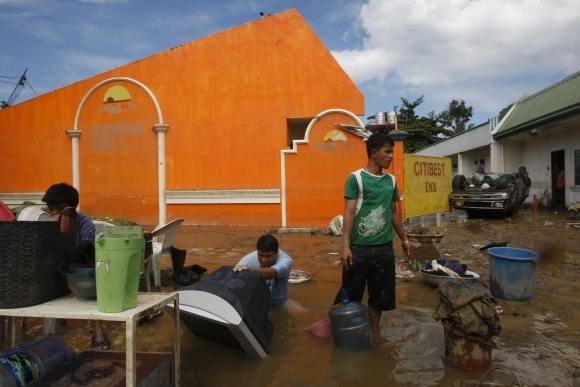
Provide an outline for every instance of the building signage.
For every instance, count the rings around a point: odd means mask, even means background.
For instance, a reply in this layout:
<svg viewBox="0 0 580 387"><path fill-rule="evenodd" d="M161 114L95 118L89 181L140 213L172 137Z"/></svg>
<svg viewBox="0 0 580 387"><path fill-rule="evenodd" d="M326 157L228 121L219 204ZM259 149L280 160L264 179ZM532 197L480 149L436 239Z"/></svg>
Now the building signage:
<svg viewBox="0 0 580 387"><path fill-rule="evenodd" d="M404 175L405 183L404 187L405 207L405 215L407 218L442 212L446 212L450 210L449 201L449 196L451 192L452 170L451 158L432 157L404 154Z"/></svg>
<svg viewBox="0 0 580 387"><path fill-rule="evenodd" d="M126 87L119 85L115 85L107 87L105 85L94 93L101 96L100 101L96 107L96 120L90 125L91 135L91 147L93 151L129 151L139 149L139 141L136 137L145 135L144 126L141 122L135 122L138 116L137 112L138 104L131 101L131 94Z"/></svg>

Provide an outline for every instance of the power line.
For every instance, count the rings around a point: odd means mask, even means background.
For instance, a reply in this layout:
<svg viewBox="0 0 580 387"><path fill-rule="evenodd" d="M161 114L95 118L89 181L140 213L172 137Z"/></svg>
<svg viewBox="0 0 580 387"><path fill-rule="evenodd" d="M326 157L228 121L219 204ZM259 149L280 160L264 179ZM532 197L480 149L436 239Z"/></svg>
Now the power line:
<svg viewBox="0 0 580 387"><path fill-rule="evenodd" d="M33 92L35 96L38 96L39 94L30 84L26 79L26 86L28 86Z"/></svg>
<svg viewBox="0 0 580 387"><path fill-rule="evenodd" d="M9 79L19 79L10 97L7 102L3 100L1 106L2 109L13 105L18 97L22 89L27 89L34 97L40 94L31 86L26 77L27 69L23 73L20 77L14 77L0 76L0 78ZM14 82L10 82L2 80L0 80L1 83L14 84Z"/></svg>
<svg viewBox="0 0 580 387"><path fill-rule="evenodd" d="M33 97L40 95L32 88L32 86L27 82L26 82L24 87L29 93L33 95Z"/></svg>
<svg viewBox="0 0 580 387"><path fill-rule="evenodd" d="M35 96L39 95L39 94L30 84L27 80L26 75L27 69L26 69L20 78L10 97L6 103L7 106L11 106L14 104L20 93L24 88L29 88ZM10 82L6 82L4 83L8 83ZM7 78L9 77L4 77Z"/></svg>

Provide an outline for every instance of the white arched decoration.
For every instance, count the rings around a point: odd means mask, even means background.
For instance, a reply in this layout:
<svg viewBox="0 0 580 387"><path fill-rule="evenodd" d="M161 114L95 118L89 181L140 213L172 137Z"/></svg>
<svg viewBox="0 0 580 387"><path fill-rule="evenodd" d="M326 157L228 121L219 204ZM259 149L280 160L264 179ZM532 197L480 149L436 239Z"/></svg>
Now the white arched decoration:
<svg viewBox="0 0 580 387"><path fill-rule="evenodd" d="M145 85L138 81L127 77L113 77L100 82L91 88L83 98L77 110L74 123L74 129L65 132L72 138L72 155L73 177L73 185L80 192L80 168L79 137L83 132L78 130L78 122L81 111L86 101L93 92L103 85L112 82L119 81L123 81L135 84L144 90L150 97L155 106L158 117L158 124L153 125L153 129L158 133L158 181L159 203L159 224L166 224L166 203L165 196L166 180L165 157L165 134L169 127L169 125L164 124L161 110L158 102L154 95Z"/></svg>
<svg viewBox="0 0 580 387"><path fill-rule="evenodd" d="M361 127L365 126L363 122L352 112L342 109L330 109L322 112L312 119L307 128L305 134L304 139L300 140L293 140L293 145L291 150L281 150L281 195L282 227L286 227L287 222L286 209L286 175L285 154L298 154L298 144L308 144L310 132L315 123L321 118L330 114L343 114L351 118Z"/></svg>

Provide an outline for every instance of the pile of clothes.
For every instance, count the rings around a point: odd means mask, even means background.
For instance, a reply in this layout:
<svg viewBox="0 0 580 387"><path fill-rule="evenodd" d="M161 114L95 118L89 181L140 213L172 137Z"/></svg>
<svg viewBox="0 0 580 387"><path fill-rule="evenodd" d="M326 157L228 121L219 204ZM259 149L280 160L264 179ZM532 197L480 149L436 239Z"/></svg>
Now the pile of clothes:
<svg viewBox="0 0 580 387"><path fill-rule="evenodd" d="M440 302L435 311L434 318L436 321L443 320L447 321L453 326L461 329L465 334L478 336L494 348L495 345L489 336L499 335L501 328L499 313L494 306L498 303L489 293L487 289L476 283L470 283L459 281L446 281L438 286L437 292L440 297Z"/></svg>
<svg viewBox="0 0 580 387"><path fill-rule="evenodd" d="M470 278L474 278L474 275L466 274L467 270L467 265L462 263L458 260L451 260L447 261L445 258L441 257L436 260L426 261L424 266L422 272L433 275L455 277Z"/></svg>

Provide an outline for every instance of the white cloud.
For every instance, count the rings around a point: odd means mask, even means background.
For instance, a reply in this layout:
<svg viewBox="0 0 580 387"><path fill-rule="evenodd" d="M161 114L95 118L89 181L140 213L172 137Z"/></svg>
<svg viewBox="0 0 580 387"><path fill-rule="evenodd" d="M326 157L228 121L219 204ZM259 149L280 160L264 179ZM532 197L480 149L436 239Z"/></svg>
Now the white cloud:
<svg viewBox="0 0 580 387"><path fill-rule="evenodd" d="M396 88L398 92L409 91L419 92L414 98L422 94L429 94L441 103L455 98L464 99L470 104L480 103L492 111L496 110L498 102L491 104L486 100L501 87L518 88L522 77L543 77L550 75L558 77L580 70L580 8L576 0L448 0L370 0L359 13L359 25L367 34L362 43L363 48L357 51L334 51L334 55L341 65L356 83L381 96L388 92L388 88ZM524 91L539 91L519 89L516 98Z"/></svg>
<svg viewBox="0 0 580 387"><path fill-rule="evenodd" d="M75 52L67 53L62 61L59 70L66 78L67 82L73 82L119 67L129 62L126 58L112 58L107 56L86 54Z"/></svg>

